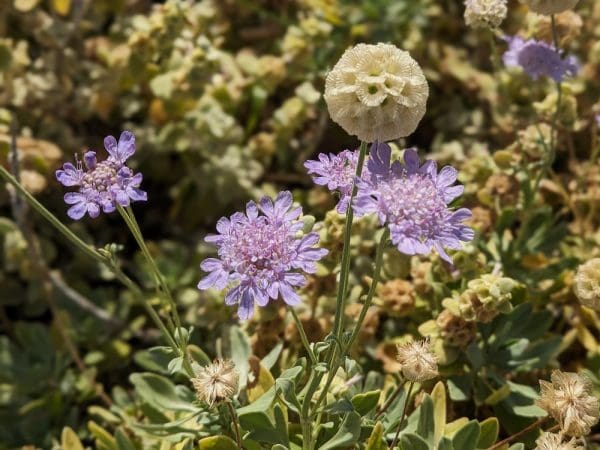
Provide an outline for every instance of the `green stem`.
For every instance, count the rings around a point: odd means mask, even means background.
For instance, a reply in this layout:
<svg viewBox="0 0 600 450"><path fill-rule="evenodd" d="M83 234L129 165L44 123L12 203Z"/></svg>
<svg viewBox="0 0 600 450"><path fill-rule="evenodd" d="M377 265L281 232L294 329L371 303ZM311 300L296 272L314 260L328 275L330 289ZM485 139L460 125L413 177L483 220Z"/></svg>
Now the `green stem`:
<svg viewBox="0 0 600 450"><path fill-rule="evenodd" d="M181 322L178 314L177 307L173 298L169 287L165 279L157 265L148 248L130 206L126 209L117 204L118 210L130 230L145 258L150 265L154 276L163 294L168 300L175 323L175 337L177 337L177 333L181 332ZM180 355L183 359L183 365L186 372L189 377L194 377L195 375L191 365L186 347L186 343L184 339L175 339L180 342L177 347Z"/></svg>
<svg viewBox="0 0 600 450"><path fill-rule="evenodd" d="M403 390L403 384L399 383L393 392L390 396L386 401L381 409L377 412L375 416L375 420L377 420L380 416L384 414L393 402Z"/></svg>
<svg viewBox="0 0 600 450"><path fill-rule="evenodd" d="M303 450L313 450L312 428L312 424L310 418L310 412L311 400L319 385L322 375L312 370L308 383L308 388L302 402L302 405L300 417L303 437L303 444L302 446Z"/></svg>
<svg viewBox="0 0 600 450"><path fill-rule="evenodd" d="M381 275L381 271L383 260L383 255L389 235L389 229L386 227L381 237L377 248L375 265L372 282L364 304L350 338L347 343L345 348L343 354L347 354L351 348L359 333L369 308L371 305Z"/></svg>
<svg viewBox="0 0 600 450"><path fill-rule="evenodd" d="M232 419L232 424L235 431L236 442L237 448L238 450L242 450L243 449L242 445L242 441L240 432L240 428L235 410L232 405L231 402L227 402L227 406Z"/></svg>
<svg viewBox="0 0 600 450"><path fill-rule="evenodd" d="M383 255L389 234L389 230L385 228L378 245L376 253L376 258L372 282L364 304L352 333L347 343L344 347L341 353L342 357L347 354L358 335L374 296L378 283L380 277L383 260ZM315 405L315 410L317 410L326 397L332 382L339 367L339 364L333 364L330 370L324 387ZM316 422L316 427L318 427L323 413L319 412Z"/></svg>
<svg viewBox="0 0 600 450"><path fill-rule="evenodd" d="M406 398L404 403L403 410L398 427L397 431L390 447L390 450L393 450L397 442L401 429L403 423L407 412L407 408L414 385L414 381L410 381L409 387Z"/></svg>
<svg viewBox="0 0 600 450"><path fill-rule="evenodd" d="M354 215L352 206L353 200L357 193L358 187L354 184L351 194L346 214L346 220L344 234L344 238L340 277L336 301L336 308L333 331L340 341L343 331L344 307L348 284L348 279L350 264L350 244L353 220ZM361 176L368 145L366 142L361 142L356 170L356 176L359 177Z"/></svg>
<svg viewBox="0 0 600 450"><path fill-rule="evenodd" d="M34 209L56 228L61 234L81 251L96 261L106 264L107 258L102 255L95 249L77 236L66 226L40 203L26 190L22 186L1 164L0 167L0 177L15 188L18 193L27 201L30 206Z"/></svg>
<svg viewBox="0 0 600 450"><path fill-rule="evenodd" d="M303 345L314 367L318 362L316 357L310 346L306 333L302 324L295 310L291 306L289 309L297 328Z"/></svg>
<svg viewBox="0 0 600 450"><path fill-rule="evenodd" d="M140 288L128 277L122 271L111 258L104 255L99 252L76 235L55 216L33 197L4 167L0 165L0 177L5 181L14 187L18 194L22 196L33 209L35 210L43 217L72 244L85 254L94 260L106 266L115 276L119 281L133 293L135 298L141 303L156 325L161 331L163 336L177 353L177 346L171 334L166 328L164 324L152 307L145 298Z"/></svg>

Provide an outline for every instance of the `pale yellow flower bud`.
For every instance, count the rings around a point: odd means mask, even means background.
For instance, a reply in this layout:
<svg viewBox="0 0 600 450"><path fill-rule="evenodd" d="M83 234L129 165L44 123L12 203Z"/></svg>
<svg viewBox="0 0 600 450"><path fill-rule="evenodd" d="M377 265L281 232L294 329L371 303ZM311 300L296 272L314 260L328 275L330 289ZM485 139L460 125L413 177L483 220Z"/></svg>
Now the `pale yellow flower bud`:
<svg viewBox="0 0 600 450"><path fill-rule="evenodd" d="M346 50L338 62L326 77L324 97L332 119L347 132L365 142L388 141L407 136L413 133L424 114L429 91L427 81L419 65L408 53L392 45L380 43L376 45L360 44Z"/></svg>
<svg viewBox="0 0 600 450"><path fill-rule="evenodd" d="M520 0L524 3L529 7L531 11L541 14L552 15L550 14L555 14L571 9L575 7L579 0Z"/></svg>
<svg viewBox="0 0 600 450"><path fill-rule="evenodd" d="M560 433L556 433L544 432L536 441L536 445L535 450L584 450L584 448L576 443L574 438L568 441L563 442L563 435Z"/></svg>
<svg viewBox="0 0 600 450"><path fill-rule="evenodd" d="M197 373L196 377L191 379L194 388L198 399L206 404L210 407L223 402L232 400L238 389L239 375L233 362L229 360L216 360L211 364L203 368Z"/></svg>
<svg viewBox="0 0 600 450"><path fill-rule="evenodd" d="M564 434L577 437L589 434L591 429L598 421L600 414L600 401L592 395L592 383L587 377L574 373L570 373L554 370L551 375L551 382L540 381L540 398L537 404L556 420Z"/></svg>
<svg viewBox="0 0 600 450"><path fill-rule="evenodd" d="M574 291L581 304L592 309L600 311L600 258L594 258L581 265L580 265L574 278Z"/></svg>
<svg viewBox="0 0 600 450"><path fill-rule="evenodd" d="M432 350L429 340L422 340L418 341L413 341L397 346L397 359L401 366L401 371L403 375L407 380L415 382L422 382L435 377L438 375L438 370L437 359Z"/></svg>
<svg viewBox="0 0 600 450"><path fill-rule="evenodd" d="M507 0L466 0L464 16L466 25L476 28L497 28L507 16Z"/></svg>

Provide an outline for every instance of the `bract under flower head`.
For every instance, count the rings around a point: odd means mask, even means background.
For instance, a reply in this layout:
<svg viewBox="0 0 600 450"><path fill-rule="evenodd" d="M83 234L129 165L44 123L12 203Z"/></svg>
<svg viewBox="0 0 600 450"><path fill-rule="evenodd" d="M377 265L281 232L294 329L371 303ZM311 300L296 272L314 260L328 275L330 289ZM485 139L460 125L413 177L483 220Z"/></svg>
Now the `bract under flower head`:
<svg viewBox="0 0 600 450"><path fill-rule="evenodd" d="M65 194L64 199L67 204L72 205L66 213L73 219L79 221L86 213L93 218L98 217L101 211L108 213L112 212L116 209L116 205L127 206L133 201L147 201L147 193L139 189L142 179L142 173L134 174L132 170L125 165L126 160L135 153L135 138L132 132L124 131L117 142L113 136L106 137L104 143L109 156L106 160L98 162L94 151L89 151L84 154L84 164L78 161L76 165L65 163L62 169L56 170L56 179L65 186L70 187L79 186L78 192L70 192Z"/></svg>
<svg viewBox="0 0 600 450"><path fill-rule="evenodd" d="M310 160L305 162L304 166L308 169L308 173L313 175L313 181L318 185L326 186L331 191L336 191L340 193L340 199L337 205L337 211L342 214L346 212L351 195L359 156L358 150L353 151L345 150L336 155L332 153L328 155L323 153L319 154L318 160ZM363 177L368 176L368 168L363 167L362 174Z"/></svg>
<svg viewBox="0 0 600 450"><path fill-rule="evenodd" d="M332 120L339 124L346 132L365 142L388 141L410 135L416 128L425 113L429 90L427 81L418 63L406 52L390 44L379 43L375 45L367 44L359 44L346 50L326 78L324 98L327 104Z"/></svg>
<svg viewBox="0 0 600 450"><path fill-rule="evenodd" d="M218 258L208 258L202 262L201 268L209 274L198 283L198 289L214 288L221 290L232 284L225 298L225 303L229 305L238 304L238 315L241 320L248 320L253 314L255 301L259 306L266 306L270 299L276 300L280 295L286 304L293 306L301 301L295 289L305 284L305 277L302 272L313 274L316 270L316 262L327 254L327 250L315 247L319 239L318 233L311 232L299 238L298 234L304 225L298 219L302 212L301 208L292 208L292 194L286 191L279 194L274 202L266 196L257 204L252 201L247 204L246 213L235 213L229 218L221 218L216 225L219 234L207 236L205 240L218 246Z"/></svg>
<svg viewBox="0 0 600 450"><path fill-rule="evenodd" d="M552 46L542 41L538 41L533 39L525 40L517 36L509 37L505 38L509 45L508 49L503 56L503 62L508 67L521 67L531 78L535 80L543 76L547 76L558 82L562 81L565 76L571 76L576 74L579 70L579 66L575 57L569 56L562 58L558 51Z"/></svg>
<svg viewBox="0 0 600 450"><path fill-rule="evenodd" d="M402 253L410 255L419 254L429 254L434 248L445 261L453 262L444 249L461 249L461 242L470 241L474 236L473 230L462 222L471 217L471 212L464 208L453 211L447 205L463 193L463 186L453 185L457 177L457 171L449 166L444 166L438 174L435 161L426 161L421 167L416 150L407 148L404 153L405 165L397 161L391 162L391 148L386 144L373 144L367 165L370 176L357 181L359 189L353 207L358 216L376 212L381 224L388 226L392 241Z"/></svg>

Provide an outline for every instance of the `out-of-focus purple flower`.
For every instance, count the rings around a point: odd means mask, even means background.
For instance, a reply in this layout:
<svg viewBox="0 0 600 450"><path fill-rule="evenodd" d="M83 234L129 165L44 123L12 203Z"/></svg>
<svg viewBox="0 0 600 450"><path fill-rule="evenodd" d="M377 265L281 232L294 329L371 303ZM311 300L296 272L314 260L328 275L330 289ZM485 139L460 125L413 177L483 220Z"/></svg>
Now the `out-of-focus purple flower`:
<svg viewBox="0 0 600 450"><path fill-rule="evenodd" d="M142 181L142 173L134 174L132 170L125 165L127 159L135 153L135 138L132 132L123 131L118 141L112 136L105 137L104 144L109 156L106 160L98 162L94 151L85 152L83 165L79 160L75 165L71 163L64 163L63 168L56 171L56 178L63 185L68 187L79 186L78 192L68 192L63 198L68 205L72 205L66 213L73 219L79 221L86 213L93 218L98 217L101 211L108 213L112 212L116 209L116 205L127 206L133 201L147 201L147 193L138 188Z"/></svg>
<svg viewBox="0 0 600 450"><path fill-rule="evenodd" d="M508 48L503 57L504 64L508 67L521 67L531 78L535 80L542 76L547 76L558 82L562 81L565 76L571 76L576 74L580 68L577 59L573 56L567 56L563 59L559 52L552 46L545 42L532 39L525 40L517 36L508 36L504 38L508 44Z"/></svg>
<svg viewBox="0 0 600 450"><path fill-rule="evenodd" d="M340 195L340 199L337 205L337 211L342 214L346 212L350 199L357 166L359 157L359 151L345 150L336 155L332 153L328 155L324 153L319 154L318 160L309 160L305 162L304 166L308 169L308 173L313 175L313 181L318 185L326 186L331 191L337 191ZM363 166L362 176L368 176L368 169Z"/></svg>
<svg viewBox="0 0 600 450"><path fill-rule="evenodd" d="M462 223L471 216L471 212L464 208L454 211L448 207L449 203L463 193L463 185L454 185L458 172L450 166L443 167L438 174L436 162L428 160L420 167L419 158L415 149L406 149L404 153L404 165L397 161L391 162L391 149L386 143L373 144L367 165L371 176L357 180L359 189L353 207L358 216L376 212L381 225L387 225L390 231L391 240L401 253L410 255L430 253L434 248L445 261L453 262L444 249L460 249L461 243L472 240L474 236L473 230Z"/></svg>
<svg viewBox="0 0 600 450"><path fill-rule="evenodd" d="M311 232L299 238L298 234L304 225L298 219L302 213L302 208L292 208L292 194L286 191L278 194L274 202L266 196L257 204L252 201L247 204L245 214L238 212L227 218L221 218L217 223L218 234L208 236L204 239L218 247L218 258L208 258L202 262L201 269L209 273L197 284L200 290L211 288L222 290L230 286L224 301L228 305L238 304L238 315L241 320L247 320L253 315L255 302L260 306L266 306L270 299L276 300L280 295L285 303L292 306L298 304L301 300L295 290L306 282L303 272L313 274L316 270L316 262L327 254L327 250L316 247L319 237L317 233Z"/></svg>

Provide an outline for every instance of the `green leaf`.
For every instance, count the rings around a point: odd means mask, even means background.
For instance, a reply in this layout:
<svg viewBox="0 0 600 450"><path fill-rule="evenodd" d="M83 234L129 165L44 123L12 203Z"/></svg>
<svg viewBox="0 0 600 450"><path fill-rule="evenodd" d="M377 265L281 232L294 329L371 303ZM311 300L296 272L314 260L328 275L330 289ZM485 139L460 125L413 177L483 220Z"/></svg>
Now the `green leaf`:
<svg viewBox="0 0 600 450"><path fill-rule="evenodd" d="M133 443L121 428L117 428L115 434L116 442L118 450L137 450Z"/></svg>
<svg viewBox="0 0 600 450"><path fill-rule="evenodd" d="M474 450L476 449L480 434L480 426L476 420L473 420L456 432L452 440L453 447L457 449L464 450Z"/></svg>
<svg viewBox="0 0 600 450"><path fill-rule="evenodd" d="M338 430L332 438L320 447L320 450L330 450L349 447L356 443L360 436L361 428L361 419L359 414L355 412L352 412L348 414L340 425Z"/></svg>
<svg viewBox="0 0 600 450"><path fill-rule="evenodd" d="M221 435L213 436L201 439L198 443L198 450L237 450L237 446L235 442L231 438Z"/></svg>
<svg viewBox="0 0 600 450"><path fill-rule="evenodd" d="M507 450L525 450L525 445L522 443L517 443L513 445Z"/></svg>
<svg viewBox="0 0 600 450"><path fill-rule="evenodd" d="M454 448L451 440L445 437L441 439L438 444L437 450L454 450Z"/></svg>
<svg viewBox="0 0 600 450"><path fill-rule="evenodd" d="M193 405L194 397L190 390L182 386L178 387L184 389L176 389L172 382L166 378L152 373L138 373L130 375L130 381L135 387L137 393L144 401L160 411L168 410L177 411L195 412L198 408ZM182 393L185 393L186 398L182 398Z"/></svg>
<svg viewBox="0 0 600 450"><path fill-rule="evenodd" d="M249 366L249 358L251 354L251 347L247 336L241 328L237 326L232 326L229 333L231 349L231 358L239 374L239 386L240 390L244 389L247 384L248 375L250 367Z"/></svg>
<svg viewBox="0 0 600 450"><path fill-rule="evenodd" d="M426 441L418 435L410 433L405 433L407 434L403 434L400 440L400 446L401 450L430 450L430 448Z"/></svg>
<svg viewBox="0 0 600 450"><path fill-rule="evenodd" d="M349 413L354 411L354 407L351 401L344 397L326 406L325 410L328 414L332 414L337 415Z"/></svg>
<svg viewBox="0 0 600 450"><path fill-rule="evenodd" d="M75 432L69 427L65 427L62 431L61 436L61 446L63 450L85 450L79 438Z"/></svg>
<svg viewBox="0 0 600 450"><path fill-rule="evenodd" d="M273 349L261 360L261 364L266 368L270 370L274 366L278 359L283 349L283 341L279 341Z"/></svg>
<svg viewBox="0 0 600 450"><path fill-rule="evenodd" d="M425 395L424 399L419 408L420 412L416 433L426 441L432 448L434 445L435 423L434 418L434 407L432 399L429 395Z"/></svg>
<svg viewBox="0 0 600 450"><path fill-rule="evenodd" d="M384 439L384 434L385 430L383 425L381 422L377 422L372 432L366 445L365 450L384 450L389 449Z"/></svg>
<svg viewBox="0 0 600 450"><path fill-rule="evenodd" d="M443 382L439 381L435 386L430 395L433 401L434 407L434 443L439 442L443 435L446 424L446 390Z"/></svg>
<svg viewBox="0 0 600 450"><path fill-rule="evenodd" d="M114 450L118 450L116 442L112 435L106 430L96 423L90 420L87 424L89 430L96 440L96 445L98 449Z"/></svg>
<svg viewBox="0 0 600 450"><path fill-rule="evenodd" d="M381 391L379 390L376 390L358 394L352 397L351 401L354 408L361 416L365 416L367 414L376 407L379 400Z"/></svg>
<svg viewBox="0 0 600 450"><path fill-rule="evenodd" d="M498 419L494 417L491 417L486 419L480 423L480 434L477 446L478 449L486 449L490 447L495 443L498 438L499 430L499 424Z"/></svg>

